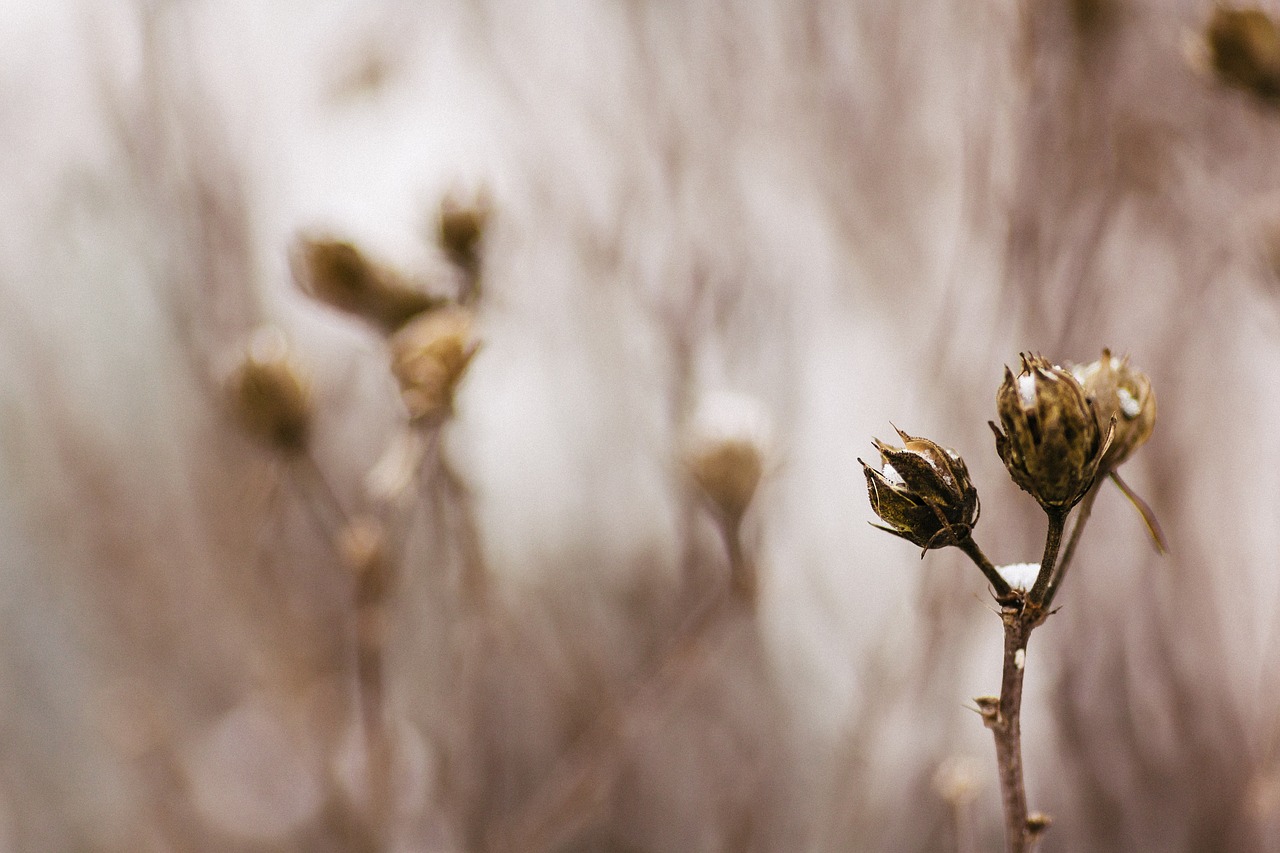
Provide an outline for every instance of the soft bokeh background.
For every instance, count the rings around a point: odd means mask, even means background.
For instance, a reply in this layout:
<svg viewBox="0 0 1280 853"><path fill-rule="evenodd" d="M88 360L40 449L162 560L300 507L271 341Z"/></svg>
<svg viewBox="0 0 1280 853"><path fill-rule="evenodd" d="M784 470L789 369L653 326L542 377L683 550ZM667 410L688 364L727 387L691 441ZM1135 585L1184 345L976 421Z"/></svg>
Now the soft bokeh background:
<svg viewBox="0 0 1280 853"><path fill-rule="evenodd" d="M1066 362L1126 351L1153 379L1161 410L1154 437L1123 472L1163 520L1173 554L1157 559L1119 492L1103 492L1058 613L1034 638L1023 724L1031 805L1055 817L1044 851L1261 851L1280 847L1277 371L1279 367L1280 110L1215 82L1197 58L1211 3L1179 0L595 2L59 1L0 4L0 826L0 850L917 851L999 849L1001 823L991 740L966 702L998 689L1000 627L978 572L952 552L928 554L872 529L858 460L896 425L956 447L968 461L984 503L977 539L999 563L1036 558L1045 522L999 466L987 425L1002 367L1027 348ZM449 272L430 235L441 197L483 189L492 201L478 319L483 346L410 498L384 510L399 542L384 653L394 795L376 840L366 832L350 580L332 543L342 512L369 511L368 471L406 442L404 416L378 335L297 292L288 253L299 231L342 234L385 263L429 282ZM693 423L727 399L752 398L768 464L742 533L763 585L756 613L731 612L670 663L696 604L728 582L721 542L680 461ZM317 430L306 460L287 462L245 438L228 415L220 385L255 328L266 323L286 330L316 388ZM463 580L482 568L490 594L478 606Z"/></svg>

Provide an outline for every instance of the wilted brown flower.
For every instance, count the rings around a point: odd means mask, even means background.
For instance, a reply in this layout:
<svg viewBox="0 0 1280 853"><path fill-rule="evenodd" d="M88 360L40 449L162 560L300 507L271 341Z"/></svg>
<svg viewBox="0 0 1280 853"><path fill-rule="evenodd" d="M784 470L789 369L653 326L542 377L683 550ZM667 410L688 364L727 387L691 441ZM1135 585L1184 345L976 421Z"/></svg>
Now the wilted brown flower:
<svg viewBox="0 0 1280 853"><path fill-rule="evenodd" d="M404 402L414 421L437 422L447 417L452 411L455 389L479 346L472 337L472 313L456 305L425 312L407 324L390 339L392 355L392 371L400 384Z"/></svg>
<svg viewBox="0 0 1280 853"><path fill-rule="evenodd" d="M1113 356L1108 349L1103 349L1100 359L1090 364L1073 366L1072 373L1079 380L1087 395L1091 399L1100 424L1108 423L1114 418L1116 424L1111 444L1100 463L1100 469L1104 471L1114 470L1128 458L1134 450L1146 441L1151 434L1156 416L1156 402L1149 378L1144 373L1131 367L1127 356L1121 360Z"/></svg>
<svg viewBox="0 0 1280 853"><path fill-rule="evenodd" d="M296 453L305 449L310 433L313 412L310 390L301 375L282 336L273 329L259 333L240 364L228 380L228 394L232 410L246 432L274 448L289 453Z"/></svg>
<svg viewBox="0 0 1280 853"><path fill-rule="evenodd" d="M316 300L364 319L386 334L395 332L414 316L443 304L443 299L423 292L409 284L402 276L370 260L352 243L337 239L304 237L298 241L294 255L295 275L302 290Z"/></svg>
<svg viewBox="0 0 1280 853"><path fill-rule="evenodd" d="M897 449L878 440L873 441L882 458L880 471L859 460L865 470L871 507L887 526L875 525L926 549L957 545L969 535L979 516L980 507L977 493L969 477L966 464L956 452L927 439L911 436L900 430L896 430L905 444Z"/></svg>
<svg viewBox="0 0 1280 853"><path fill-rule="evenodd" d="M1220 80L1228 85L1249 91L1266 100L1275 101L1280 95L1280 29L1266 13L1258 9L1231 9L1220 7L1215 10L1205 32L1211 66Z"/></svg>
<svg viewBox="0 0 1280 853"><path fill-rule="evenodd" d="M1099 466L1111 442L1112 425L1102 426L1079 381L1069 372L1039 356L1023 353L1021 370L1016 378L1006 366L1004 380L997 394L997 408L1003 431L993 423L989 424L996 436L997 452L1017 485L1037 499L1045 509L1066 510L1080 501L1095 481Z"/></svg>

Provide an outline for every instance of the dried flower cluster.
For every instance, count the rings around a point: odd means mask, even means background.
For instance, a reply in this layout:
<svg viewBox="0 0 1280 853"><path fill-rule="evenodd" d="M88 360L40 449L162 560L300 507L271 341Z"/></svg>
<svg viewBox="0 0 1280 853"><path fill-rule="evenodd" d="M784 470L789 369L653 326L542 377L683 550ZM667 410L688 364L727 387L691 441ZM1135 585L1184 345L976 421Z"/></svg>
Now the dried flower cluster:
<svg viewBox="0 0 1280 853"><path fill-rule="evenodd" d="M1049 519L1042 562L995 568L971 537L979 512L979 498L960 455L933 442L897 430L904 443L900 449L875 440L882 461L879 470L863 463L871 505L887 531L925 549L959 546L984 572L1000 604L1005 633L1005 658L1000 696L987 696L974 700L985 724L994 734L1005 807L1009 851L1028 851L1051 824L1048 816L1028 811L1021 764L1020 709L1027 642L1032 631L1047 618L1102 478L1112 477L1139 509L1161 550L1164 544L1148 508L1120 480L1115 470L1150 437L1157 412L1149 378L1104 348L1100 360L1068 369L1037 355L1023 354L1018 375L1006 368L995 398L1000 425L991 422L998 454L1015 484L1036 499ZM1058 559L1065 526L1071 509L1084 502L1066 549Z"/></svg>

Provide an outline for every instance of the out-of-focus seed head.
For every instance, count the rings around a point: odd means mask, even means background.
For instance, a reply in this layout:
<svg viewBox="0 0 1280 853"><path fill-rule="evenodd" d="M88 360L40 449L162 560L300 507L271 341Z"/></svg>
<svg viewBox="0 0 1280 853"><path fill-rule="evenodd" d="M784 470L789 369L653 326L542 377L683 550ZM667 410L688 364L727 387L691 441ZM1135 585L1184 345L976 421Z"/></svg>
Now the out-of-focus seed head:
<svg viewBox="0 0 1280 853"><path fill-rule="evenodd" d="M1142 372L1130 366L1127 356L1122 359L1114 357L1108 349L1104 349L1100 359L1091 363L1073 367L1072 373L1079 381L1092 402L1100 424L1110 423L1114 417L1115 428L1111 443L1099 466L1102 471L1113 471L1150 437L1156 417L1156 402L1149 378Z"/></svg>
<svg viewBox="0 0 1280 853"><path fill-rule="evenodd" d="M1233 9L1218 7L1207 25L1205 36L1211 65L1218 78L1225 84L1248 91L1268 101L1276 101L1280 96L1280 30L1273 19L1259 9Z"/></svg>
<svg viewBox="0 0 1280 853"><path fill-rule="evenodd" d="M721 520L733 528L739 523L753 500L762 478L771 438L770 418L763 404L754 397L734 392L721 391L709 393L701 399L684 438L684 461L691 479Z"/></svg>
<svg viewBox="0 0 1280 853"><path fill-rule="evenodd" d="M1003 431L991 422L998 453L1015 483L1034 497L1046 509L1066 510L1081 500L1095 481L1100 463L1111 442L1112 425L1100 426L1098 418L1081 384L1071 373L1039 356L1023 353L1021 372L1016 376L1006 367L1004 380L997 393L997 409Z"/></svg>
<svg viewBox="0 0 1280 853"><path fill-rule="evenodd" d="M449 306L423 313L408 323L391 338L392 372L400 384L402 397L412 419L423 424L434 424L446 419L452 414L455 390L479 347L473 336L473 316L469 310L456 306Z"/></svg>
<svg viewBox="0 0 1280 853"><path fill-rule="evenodd" d="M726 439L702 448L689 458L689 468L694 480L710 502L727 518L733 520L740 519L750 504L763 473L763 462L760 450L754 443L741 439Z"/></svg>
<svg viewBox="0 0 1280 853"><path fill-rule="evenodd" d="M904 444L900 449L874 439L875 445L881 456L882 464L878 470L859 460L863 467L872 509L886 524L876 526L926 549L957 545L969 535L980 514L979 499L962 458L955 452L928 439L912 436L897 429Z"/></svg>
<svg viewBox="0 0 1280 853"><path fill-rule="evenodd" d="M490 202L485 194L480 193L469 199L452 192L442 200L438 217L437 236L441 248L450 261L465 272L474 275L479 269L481 245L490 214Z"/></svg>
<svg viewBox="0 0 1280 853"><path fill-rule="evenodd" d="M303 291L316 300L367 321L386 334L392 334L414 316L443 304L443 299L418 290L393 271L374 263L356 245L343 240L318 237L301 237L296 244L293 260L296 278Z"/></svg>
<svg viewBox="0 0 1280 853"><path fill-rule="evenodd" d="M268 329L257 333L245 356L230 377L227 388L232 411L244 429L255 438L280 451L292 454L305 450L309 439L313 415L312 399L310 390L291 354L286 340L278 330Z"/></svg>

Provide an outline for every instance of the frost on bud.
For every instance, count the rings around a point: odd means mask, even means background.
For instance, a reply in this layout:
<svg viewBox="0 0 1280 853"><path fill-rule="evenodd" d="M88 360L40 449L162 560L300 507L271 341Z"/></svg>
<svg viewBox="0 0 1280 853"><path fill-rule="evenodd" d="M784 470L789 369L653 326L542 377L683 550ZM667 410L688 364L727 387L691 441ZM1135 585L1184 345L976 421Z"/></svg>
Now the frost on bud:
<svg viewBox="0 0 1280 853"><path fill-rule="evenodd" d="M878 470L859 460L863 467L872 509L886 524L875 526L908 540L925 550L959 544L968 537L979 516L980 508L977 492L970 479L965 463L956 452L927 439L911 436L900 430L896 430L905 444L897 449L878 440L873 441L881 456L883 466Z"/></svg>
<svg viewBox="0 0 1280 853"><path fill-rule="evenodd" d="M456 305L427 312L415 318L391 337L392 372L400 384L402 397L412 419L419 422L437 423L451 416L456 388L479 346L472 336L473 317L470 311Z"/></svg>
<svg viewBox="0 0 1280 853"><path fill-rule="evenodd" d="M1087 395L1091 399L1100 425L1115 419L1115 428L1111 443L1100 464L1101 471L1112 471L1128 458L1135 449L1144 443L1151 434L1156 416L1156 403L1149 378L1142 372L1130 367L1127 357L1120 359L1115 357L1105 348L1100 359L1089 364L1073 367L1072 373L1079 380Z"/></svg>
<svg viewBox="0 0 1280 853"><path fill-rule="evenodd" d="M275 449L288 453L299 453L305 449L309 438L313 412L310 390L293 360L284 337L276 330L270 329L257 333L244 358L229 379L227 388L232 411L246 432Z"/></svg>
<svg viewBox="0 0 1280 853"><path fill-rule="evenodd" d="M1274 102L1280 97L1280 29L1266 13L1258 9L1230 9L1221 7L1216 9L1206 29L1206 42L1213 71L1223 83L1249 92L1262 99Z"/></svg>
<svg viewBox="0 0 1280 853"><path fill-rule="evenodd" d="M1022 354L1022 368L1016 378L1006 366L1004 380L997 394L997 409L1003 431L991 422L998 453L1015 483L1034 497L1047 510L1065 511L1080 501L1094 483L1101 462L1111 442L1112 425L1100 426L1098 418L1080 383L1070 372L1053 365L1041 356Z"/></svg>
<svg viewBox="0 0 1280 853"><path fill-rule="evenodd" d="M336 239L303 237L298 241L294 254L295 276L302 290L316 300L359 317L372 324L385 334L393 333L416 315L441 305L444 300L415 289L398 274L371 261L352 243Z"/></svg>

